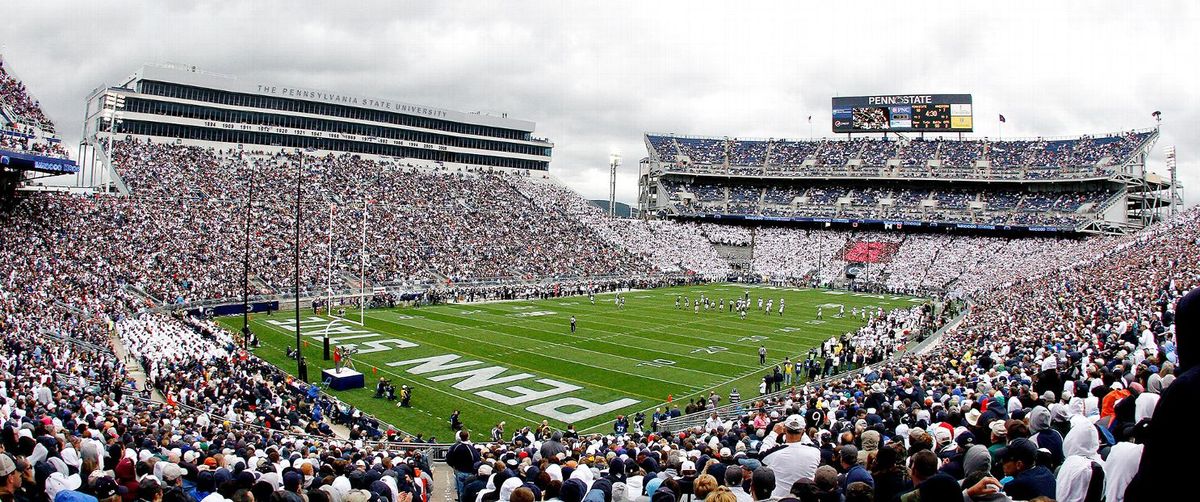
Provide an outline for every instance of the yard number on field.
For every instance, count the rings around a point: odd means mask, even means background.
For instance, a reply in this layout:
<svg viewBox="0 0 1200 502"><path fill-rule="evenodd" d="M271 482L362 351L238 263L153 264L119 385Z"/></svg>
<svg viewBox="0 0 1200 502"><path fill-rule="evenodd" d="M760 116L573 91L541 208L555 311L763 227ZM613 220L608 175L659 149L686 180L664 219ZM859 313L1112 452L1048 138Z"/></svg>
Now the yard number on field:
<svg viewBox="0 0 1200 502"><path fill-rule="evenodd" d="M656 359L651 361L644 361L637 364L637 366L662 367L674 365L676 364L675 361L663 359Z"/></svg>

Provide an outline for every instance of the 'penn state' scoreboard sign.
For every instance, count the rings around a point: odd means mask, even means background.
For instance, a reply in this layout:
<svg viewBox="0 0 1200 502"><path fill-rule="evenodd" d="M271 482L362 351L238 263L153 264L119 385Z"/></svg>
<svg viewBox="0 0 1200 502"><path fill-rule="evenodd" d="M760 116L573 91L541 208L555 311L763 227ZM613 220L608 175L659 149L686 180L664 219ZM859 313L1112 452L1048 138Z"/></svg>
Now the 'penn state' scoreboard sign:
<svg viewBox="0 0 1200 502"><path fill-rule="evenodd" d="M969 132L973 131L972 98L971 94L912 94L908 95L893 95L846 97L832 97L833 123L833 133L874 132Z"/></svg>

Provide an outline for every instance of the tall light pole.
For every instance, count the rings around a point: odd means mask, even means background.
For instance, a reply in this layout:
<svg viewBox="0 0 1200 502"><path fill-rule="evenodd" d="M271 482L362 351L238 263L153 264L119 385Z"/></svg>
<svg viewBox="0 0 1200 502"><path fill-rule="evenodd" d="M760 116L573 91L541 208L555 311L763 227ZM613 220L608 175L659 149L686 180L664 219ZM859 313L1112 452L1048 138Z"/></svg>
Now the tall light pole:
<svg viewBox="0 0 1200 502"><path fill-rule="evenodd" d="M242 330L243 338L243 348L248 350L251 331L249 325L249 284L248 280L249 274L249 256L253 194L254 188L254 170L248 162L246 165L249 170L244 218L245 218L245 233L243 259L243 326ZM242 145L238 144L238 157L241 162L243 158Z"/></svg>
<svg viewBox="0 0 1200 502"><path fill-rule="evenodd" d="M1172 219L1176 214L1178 208L1182 208L1182 196L1179 188L1177 174L1177 167L1176 146L1170 146L1165 149L1166 159L1166 163L1170 177L1169 202L1169 215Z"/></svg>
<svg viewBox="0 0 1200 502"><path fill-rule="evenodd" d="M610 153L610 186L609 209L609 217L615 217L615 197L616 175L616 170L620 163L621 158L619 154L615 153Z"/></svg>
<svg viewBox="0 0 1200 502"><path fill-rule="evenodd" d="M295 336L297 363L297 375L302 381L307 382L307 371L301 348L300 295L300 248L301 186L304 161L304 151L299 149L295 150L299 156L296 183L295 243L294 254L295 280Z"/></svg>

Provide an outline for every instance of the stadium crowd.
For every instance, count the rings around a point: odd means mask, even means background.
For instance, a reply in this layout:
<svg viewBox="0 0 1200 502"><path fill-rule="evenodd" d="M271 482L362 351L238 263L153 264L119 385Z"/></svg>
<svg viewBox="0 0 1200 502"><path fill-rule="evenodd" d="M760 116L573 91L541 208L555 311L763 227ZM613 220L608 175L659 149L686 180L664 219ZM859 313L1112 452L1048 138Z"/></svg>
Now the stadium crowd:
<svg viewBox="0 0 1200 502"><path fill-rule="evenodd" d="M1150 500L1170 492L1188 467L1172 459L1185 416L1172 415L1191 407L1196 369L1175 335L1194 335L1200 314L1200 292L1180 299L1200 282L1200 212L1193 209L1173 221L1099 247L1071 265L1044 268L979 296L964 319L927 350L884 360L846 376L798 385L767 397L699 411L710 419L682 430L653 427L679 410L657 410L644 430L645 416L617 417L612 433L524 432L503 441L474 445L464 438L452 448L447 462L456 472L462 500L625 500L630 501L725 500Z"/></svg>
<svg viewBox="0 0 1200 502"><path fill-rule="evenodd" d="M24 84L9 72L0 54L0 149L22 152L27 152L52 157L67 158L68 154L57 139L53 138L54 128L53 124L45 115L38 101L30 96Z"/></svg>
<svg viewBox="0 0 1200 502"><path fill-rule="evenodd" d="M135 266L120 272L114 259L54 238L73 231L59 226L54 213L29 216L28 227L7 217L1 241L5 267L0 290L0 334L5 349L0 354L0 419L3 429L0 475L7 481L0 492L4 500L167 500L189 502L303 497L308 500L367 500L384 495L389 500L423 499L431 485L428 462L420 449L385 443L364 446L363 439L418 440L323 394L237 348L233 340L209 322L137 312L144 305L120 286L120 277L137 270ZM126 358L115 355L109 333L114 329L129 352ZM139 367L148 374L148 387L138 388L130 370ZM348 439L333 437L330 427L337 423L349 429ZM166 400L148 399L152 388Z"/></svg>
<svg viewBox="0 0 1200 502"><path fill-rule="evenodd" d="M24 123L36 126L45 131L51 133L55 132L53 123L48 119L43 111L39 102L30 96L26 87L22 82L11 74L2 57L0 57L0 104L6 108L5 117L10 110L17 117L8 117L15 121L19 120Z"/></svg>
<svg viewBox="0 0 1200 502"><path fill-rule="evenodd" d="M1083 136L1067 139L1003 140L905 139L871 138L803 140L750 140L706 138L651 134L646 135L646 143L652 157L666 164L668 171L680 173L712 173L773 176L815 175L838 176L873 175L927 178L946 177L1019 179L1038 178L1070 178L1094 176L1125 163L1154 133L1144 131L1131 131L1098 136Z"/></svg>
<svg viewBox="0 0 1200 502"><path fill-rule="evenodd" d="M371 283L422 283L433 293L461 299L571 294L598 288L671 285L684 271L719 279L731 270L712 245L754 246L757 272L833 282L855 242L887 242L886 259L863 276L899 290L942 289L974 300L965 316L925 350L895 354L911 337L946 322L921 308L860 313L870 321L859 332L829 340L812 357L823 369L766 396L703 407L704 424L673 431L675 409L615 420L611 434L524 427L510 437L475 445L461 434L446 454L462 502L559 500L564 502L810 500L1136 500L1157 498L1186 478L1187 463L1177 461L1198 376L1192 338L1200 319L1200 282L1200 212L1194 209L1131 237L1082 240L1014 239L763 228L738 230L672 221L611 221L569 190L514 174L408 165L335 155L305 158L300 180L306 204L295 214L295 155L246 153L124 140L114 154L129 197L26 194L0 216L0 477L0 501L107 502L428 502L433 492L430 460L417 440L254 357L237 339L207 321L148 311L149 307L239 295L243 233L249 228L255 294L289 287L292 223L302 221L302 282L311 292L365 273ZM910 168L940 158L949 164L987 158L996 168L1068 167L1086 172L1105 159L1117 164L1147 139L1144 133L1069 140L885 145L870 141L762 142L648 137L647 142L695 165L723 164L738 173L771 172L772 166L849 168L852 160L896 159ZM54 131L37 104L0 63L0 98L7 109ZM695 186L699 201L745 211L766 196L751 190ZM999 193L986 198L1013 207L1030 203L1034 214L1088 202L1073 198L1045 200ZM903 194L902 198L970 205L963 195ZM855 193L832 189L806 197L834 201ZM882 192L856 194L867 203L885 198ZM463 285L482 278L509 284Z"/></svg>
<svg viewBox="0 0 1200 502"><path fill-rule="evenodd" d="M726 185L711 183L681 183L668 179L662 183L676 214L683 216L740 215L797 218L841 218L871 220L892 219L949 224L969 224L1074 227L1081 222L1095 218L1106 201L1112 200L1117 192L1111 189L1091 190L1080 192L1040 192L996 191L985 189L956 189L934 190L915 188L886 189L875 187L816 185L812 186Z"/></svg>

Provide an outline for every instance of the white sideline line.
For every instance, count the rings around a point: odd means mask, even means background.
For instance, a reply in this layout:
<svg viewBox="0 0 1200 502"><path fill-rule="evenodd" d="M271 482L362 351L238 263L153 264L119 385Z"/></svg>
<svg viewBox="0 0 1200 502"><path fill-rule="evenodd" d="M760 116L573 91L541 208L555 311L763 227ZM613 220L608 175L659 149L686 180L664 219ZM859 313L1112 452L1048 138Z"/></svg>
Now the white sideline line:
<svg viewBox="0 0 1200 502"><path fill-rule="evenodd" d="M640 333L652 332L666 336L681 336L704 342L727 342L727 340L716 340L688 335L674 335L661 331L664 329L695 324L702 320L683 322L669 327L658 327L641 329L630 332L623 332L593 328L588 329L610 334L598 337L584 338L578 335L571 335L574 339L569 342L542 342L548 345L570 347L583 351L599 354L603 356L616 357L637 362L645 362L645 360L598 351L576 347L571 343L580 343L590 341L601 341L621 336L635 336ZM732 362L714 361L708 361L701 357L693 357L686 354L680 354L666 351L642 349L653 353L676 357L682 357L703 362L715 362L726 365L742 368L749 368L753 365ZM726 378L727 374L714 373L696 369L679 367L675 369L695 372L719 378ZM691 349L697 349L705 347L659 339L653 342L674 345ZM562 333L545 329L526 327L531 330L560 336ZM732 355L756 359L756 355L740 353L730 353ZM513 353L523 351L528 349L513 349L505 353ZM444 314L448 316L465 319L470 318L449 314ZM470 328L474 326L454 325L463 328ZM597 323L606 326L616 326L608 323ZM506 337L516 336L502 333ZM488 323L492 324L504 324L502 323Z"/></svg>
<svg viewBox="0 0 1200 502"><path fill-rule="evenodd" d="M615 393L627 395L645 399L659 399L645 394L632 393L627 390L622 390L604 386L598 383L585 381L561 375L552 376L573 382L581 383L585 386L609 390ZM523 370L537 372L543 375L552 375L550 373L530 367L513 364L509 361L498 359L492 355L470 355L470 357L490 360L494 363L502 364L514 367L519 367ZM657 378L638 375L638 377L691 389L697 389L697 386L689 386L689 384L661 380ZM581 364L580 361L558 358L549 355L526 351L522 351L549 359L555 359L572 364ZM433 335L444 334L469 341L469 337L436 331L431 331ZM428 346L441 348L451 352L462 352L453 350L448 347L437 345L437 343L425 342ZM404 325L381 317L366 316L390 324ZM606 369L596 366L588 366L603 371L623 371ZM490 343L490 345L498 345L498 343Z"/></svg>

